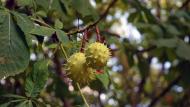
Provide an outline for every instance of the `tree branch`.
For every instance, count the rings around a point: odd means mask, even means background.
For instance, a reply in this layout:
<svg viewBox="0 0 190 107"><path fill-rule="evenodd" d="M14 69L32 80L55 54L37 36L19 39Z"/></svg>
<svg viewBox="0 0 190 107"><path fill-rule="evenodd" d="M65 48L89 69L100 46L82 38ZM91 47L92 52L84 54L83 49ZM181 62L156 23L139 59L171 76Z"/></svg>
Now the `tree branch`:
<svg viewBox="0 0 190 107"><path fill-rule="evenodd" d="M188 5L190 1L190 0L186 0L182 5L180 8L180 9L184 9L187 5L188 7Z"/></svg>
<svg viewBox="0 0 190 107"><path fill-rule="evenodd" d="M159 95L152 100L148 107L152 107L164 96L165 96L166 93L170 91L170 89L180 81L182 77L180 74L179 76L170 83Z"/></svg>
<svg viewBox="0 0 190 107"><path fill-rule="evenodd" d="M150 51L157 48L158 47L154 45L152 46L151 46L142 50L137 50L136 49L135 54L140 54L145 52Z"/></svg>
<svg viewBox="0 0 190 107"><path fill-rule="evenodd" d="M102 20L106 17L111 7L115 4L117 0L112 0L112 1L108 6L105 11L101 14L99 19L92 23L88 25L83 28L75 30L73 30L67 33L67 35L72 35L78 33L84 32L84 31L89 29L95 26Z"/></svg>
<svg viewBox="0 0 190 107"><path fill-rule="evenodd" d="M118 38L120 38L120 35L112 32L108 30L102 30L104 31L99 31L102 33L108 35L114 36Z"/></svg>

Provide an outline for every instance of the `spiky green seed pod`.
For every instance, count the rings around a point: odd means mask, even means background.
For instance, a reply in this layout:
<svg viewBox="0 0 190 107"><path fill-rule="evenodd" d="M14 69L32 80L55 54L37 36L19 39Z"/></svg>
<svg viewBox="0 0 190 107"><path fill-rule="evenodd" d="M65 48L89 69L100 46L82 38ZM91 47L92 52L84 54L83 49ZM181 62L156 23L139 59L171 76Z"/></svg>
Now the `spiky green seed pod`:
<svg viewBox="0 0 190 107"><path fill-rule="evenodd" d="M79 53L81 52L77 53L76 53L71 56L68 60L66 66L66 70L69 75L69 76L74 82L78 82L81 85L86 85L91 81L95 79L95 70L91 68L86 66L86 58L84 54L85 53Z"/></svg>
<svg viewBox="0 0 190 107"><path fill-rule="evenodd" d="M78 71L78 73L70 75L70 76L73 80L74 82L78 82L81 86L88 85L91 81L95 79L95 74L96 70L90 67L86 67L88 66L84 67L85 68L80 71Z"/></svg>
<svg viewBox="0 0 190 107"><path fill-rule="evenodd" d="M96 42L91 44L87 47L87 48L85 52L87 59L87 63L89 67L90 65L90 67L98 69L101 68L107 64L108 59L109 59L111 54L109 50L106 45L105 45L101 43Z"/></svg>

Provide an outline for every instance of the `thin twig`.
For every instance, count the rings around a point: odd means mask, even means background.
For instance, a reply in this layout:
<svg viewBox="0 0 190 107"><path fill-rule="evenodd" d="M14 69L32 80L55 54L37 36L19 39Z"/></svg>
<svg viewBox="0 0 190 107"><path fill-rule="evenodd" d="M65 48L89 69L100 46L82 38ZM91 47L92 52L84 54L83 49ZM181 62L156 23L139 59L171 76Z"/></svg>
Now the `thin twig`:
<svg viewBox="0 0 190 107"><path fill-rule="evenodd" d="M137 50L136 49L135 54L140 54L145 52L150 51L157 48L158 47L154 45L152 46L151 46L142 50Z"/></svg>
<svg viewBox="0 0 190 107"><path fill-rule="evenodd" d="M161 8L160 4L160 0L157 0L156 2L157 6L157 10L156 8L157 14L156 15L159 20L161 16L161 9L159 8Z"/></svg>
<svg viewBox="0 0 190 107"><path fill-rule="evenodd" d="M170 83L159 95L152 100L148 107L153 107L165 94L170 91L170 89L180 81L182 77L180 74L179 76Z"/></svg>
<svg viewBox="0 0 190 107"><path fill-rule="evenodd" d="M68 56L62 44L60 44L61 49L66 59L68 59Z"/></svg>
<svg viewBox="0 0 190 107"><path fill-rule="evenodd" d="M94 22L88 25L83 28L75 30L73 30L67 33L67 35L73 35L74 34L83 32L87 29L89 29L95 26L102 20L106 17L111 7L115 4L117 0L112 0L112 2L111 2L103 13L104 14L100 15L100 18Z"/></svg>
<svg viewBox="0 0 190 107"><path fill-rule="evenodd" d="M113 32L112 32L108 30L104 30L99 32L107 35L114 36L118 38L122 37L118 34Z"/></svg>
<svg viewBox="0 0 190 107"><path fill-rule="evenodd" d="M187 7L190 2L190 0L186 0L182 5L180 8L181 9L185 9L183 8Z"/></svg>
<svg viewBox="0 0 190 107"><path fill-rule="evenodd" d="M87 25L83 28L79 29L75 29L70 31L67 33L65 34L69 35L72 35L77 33L81 33L85 31L85 30L89 30L91 28L95 26L102 20L106 17L111 7L115 4L117 0L113 0L108 6L106 9L103 13L104 14L101 14L99 19L98 19L94 22ZM51 26L44 22L40 20L34 18L30 18L37 23L47 27L52 28Z"/></svg>
<svg viewBox="0 0 190 107"><path fill-rule="evenodd" d="M80 87L79 83L76 83L77 86L82 97L84 102L87 107L90 107L88 103L87 102L87 101L82 92Z"/></svg>
<svg viewBox="0 0 190 107"><path fill-rule="evenodd" d="M86 29L83 35L81 47L80 52L84 52L84 47L85 49L86 42L88 38L87 39L88 35L88 31Z"/></svg>

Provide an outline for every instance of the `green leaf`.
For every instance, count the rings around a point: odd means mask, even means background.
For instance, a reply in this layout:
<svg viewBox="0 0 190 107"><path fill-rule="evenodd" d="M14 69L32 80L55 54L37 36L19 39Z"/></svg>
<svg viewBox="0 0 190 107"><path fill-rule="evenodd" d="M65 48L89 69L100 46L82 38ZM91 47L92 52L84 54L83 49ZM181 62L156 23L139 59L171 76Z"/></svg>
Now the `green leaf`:
<svg viewBox="0 0 190 107"><path fill-rule="evenodd" d="M131 13L128 18L128 21L131 22L136 23L138 20L139 22L140 14L137 12L133 12L135 13Z"/></svg>
<svg viewBox="0 0 190 107"><path fill-rule="evenodd" d="M60 14L63 15L64 13L62 6L62 4L60 0L53 0L49 7L51 7L48 9L55 10Z"/></svg>
<svg viewBox="0 0 190 107"><path fill-rule="evenodd" d="M165 24L162 24L168 34L171 34L169 36L173 37L171 36L177 36L181 34L176 27L172 25L167 23L168 24L163 23Z"/></svg>
<svg viewBox="0 0 190 107"><path fill-rule="evenodd" d="M12 103L17 103L22 102L28 100L26 99L19 99L15 100L11 100L5 103L0 105L0 107L10 107L8 106Z"/></svg>
<svg viewBox="0 0 190 107"><path fill-rule="evenodd" d="M56 33L58 37L59 41L60 41L64 44L68 43L69 41L69 39L67 35L64 31L60 30L56 30Z"/></svg>
<svg viewBox="0 0 190 107"><path fill-rule="evenodd" d="M19 7L20 6L32 6L33 2L33 0L16 0L16 1Z"/></svg>
<svg viewBox="0 0 190 107"><path fill-rule="evenodd" d="M146 6L142 5L144 4L142 3L138 0L122 0L125 4L129 4L138 10L136 11L140 13L139 14L143 17L140 17L144 20L142 21L146 23L148 22L149 23L153 23L157 22L155 16L150 12L150 8L149 10Z"/></svg>
<svg viewBox="0 0 190 107"><path fill-rule="evenodd" d="M92 6L91 5L89 1L90 0L72 0L71 5L72 3L72 6L76 11L82 15L82 17L90 16L94 16L92 17L96 18L96 13Z"/></svg>
<svg viewBox="0 0 190 107"><path fill-rule="evenodd" d="M21 99L25 99L26 97L21 96L13 94L6 94L1 96L6 97Z"/></svg>
<svg viewBox="0 0 190 107"><path fill-rule="evenodd" d="M41 10L40 10L36 12L36 15L39 16L43 17L47 17L47 13L45 11Z"/></svg>
<svg viewBox="0 0 190 107"><path fill-rule="evenodd" d="M103 85L105 89L108 89L109 83L110 82L108 72L107 74L107 70L106 72L105 70L103 74L98 74L96 75L97 79L99 79Z"/></svg>
<svg viewBox="0 0 190 107"><path fill-rule="evenodd" d="M55 29L42 26L35 26L34 29L31 30L30 33L31 34L42 36L51 36L54 32L55 34Z"/></svg>
<svg viewBox="0 0 190 107"><path fill-rule="evenodd" d="M55 26L54 24L55 28L56 29L62 29L63 27L63 23L58 19L55 20Z"/></svg>
<svg viewBox="0 0 190 107"><path fill-rule="evenodd" d="M69 13L71 9L69 8L70 6L70 0L61 0L61 2L64 6L64 9L66 13Z"/></svg>
<svg viewBox="0 0 190 107"><path fill-rule="evenodd" d="M33 107L32 101L30 99L28 102L28 107Z"/></svg>
<svg viewBox="0 0 190 107"><path fill-rule="evenodd" d="M32 100L32 103L34 103L35 107L46 107L46 106L45 102L41 102L36 99Z"/></svg>
<svg viewBox="0 0 190 107"><path fill-rule="evenodd" d="M7 107L12 103L10 102L6 102L8 103L0 104L0 107Z"/></svg>
<svg viewBox="0 0 190 107"><path fill-rule="evenodd" d="M29 52L28 47L26 44L26 42L23 34L20 30L16 25L12 18L11 14L10 13L6 11L0 10L0 42L1 40L0 45L0 79L4 77L11 76L18 74L24 71L28 65L29 63Z"/></svg>
<svg viewBox="0 0 190 107"><path fill-rule="evenodd" d="M26 41L29 47L32 47L33 45L32 40L37 40L37 38L31 34L27 33L28 34L25 34Z"/></svg>
<svg viewBox="0 0 190 107"><path fill-rule="evenodd" d="M190 61L190 45L184 42L185 41L180 41L177 48L176 53L178 56L182 58Z"/></svg>
<svg viewBox="0 0 190 107"><path fill-rule="evenodd" d="M34 27L34 23L27 15L12 11L11 13L13 14L15 19L16 19L17 24L20 28L25 34L29 33Z"/></svg>
<svg viewBox="0 0 190 107"><path fill-rule="evenodd" d="M37 5L39 6L37 7L42 7L44 9L42 10L48 11L49 7L50 0L35 0Z"/></svg>
<svg viewBox="0 0 190 107"><path fill-rule="evenodd" d="M179 40L176 38L166 39L162 38L164 39L159 39L155 41L155 43L158 47L162 47L173 48L177 46Z"/></svg>
<svg viewBox="0 0 190 107"><path fill-rule="evenodd" d="M27 104L28 101L26 100L22 102L15 106L16 107L28 107Z"/></svg>
<svg viewBox="0 0 190 107"><path fill-rule="evenodd" d="M34 28L34 22L31 20L30 19L27 15L19 13L13 11L11 12L14 16L15 20L16 20L17 24L22 31L23 32L24 32L27 43L30 48L32 45L32 39L34 39L34 35L33 37L30 33L29 35L30 31Z"/></svg>
<svg viewBox="0 0 190 107"><path fill-rule="evenodd" d="M28 100L26 98L24 99L18 99L9 101L9 102L14 103L22 102L23 101Z"/></svg>
<svg viewBox="0 0 190 107"><path fill-rule="evenodd" d="M136 23L135 25L138 29L140 31L144 33L148 34L152 37L160 37L158 38L163 37L164 34L163 33L162 29L159 25L155 24L151 24L147 23L148 24L142 23Z"/></svg>
<svg viewBox="0 0 190 107"><path fill-rule="evenodd" d="M36 62L34 65L32 72L29 72L31 73L27 76L25 84L25 89L26 93L25 91L26 96L31 97L37 97L42 89L43 89L46 82L48 78L49 73L48 72L48 67L47 62L46 60L43 60Z"/></svg>

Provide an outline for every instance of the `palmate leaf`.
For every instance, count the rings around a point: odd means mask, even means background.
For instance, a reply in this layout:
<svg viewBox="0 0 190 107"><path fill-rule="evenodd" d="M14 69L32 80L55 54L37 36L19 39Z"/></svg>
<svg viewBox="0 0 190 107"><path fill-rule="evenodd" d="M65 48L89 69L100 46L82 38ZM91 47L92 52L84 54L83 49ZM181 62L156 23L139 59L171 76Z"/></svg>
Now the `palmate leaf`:
<svg viewBox="0 0 190 107"><path fill-rule="evenodd" d="M23 32L18 28L13 20L12 16L9 12L4 10L0 10L0 48L0 79L4 78L2 77L12 76L19 73L23 72L28 65L29 63L29 50L26 44L26 43Z"/></svg>
<svg viewBox="0 0 190 107"><path fill-rule="evenodd" d="M43 89L46 82L48 78L48 69L47 62L46 60L43 60L36 62L34 65L32 72L29 72L31 73L27 76L25 84L25 91L26 91L25 93L27 97L37 97L42 89Z"/></svg>

